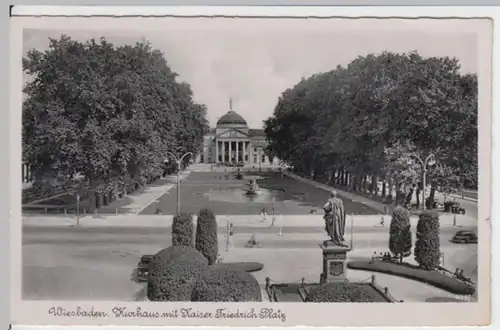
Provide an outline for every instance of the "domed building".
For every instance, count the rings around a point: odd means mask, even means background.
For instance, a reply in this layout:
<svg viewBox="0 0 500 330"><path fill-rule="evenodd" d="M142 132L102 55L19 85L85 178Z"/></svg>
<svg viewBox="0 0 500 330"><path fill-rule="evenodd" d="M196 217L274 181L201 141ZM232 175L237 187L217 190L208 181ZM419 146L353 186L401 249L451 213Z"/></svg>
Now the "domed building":
<svg viewBox="0 0 500 330"><path fill-rule="evenodd" d="M239 114L231 109L218 120L215 128L211 129L209 133L205 136L203 152L197 158L197 162L211 164L255 166L269 166L277 163L277 159L271 160L267 156L264 151L267 145L267 143L263 129L250 129L245 119Z"/></svg>

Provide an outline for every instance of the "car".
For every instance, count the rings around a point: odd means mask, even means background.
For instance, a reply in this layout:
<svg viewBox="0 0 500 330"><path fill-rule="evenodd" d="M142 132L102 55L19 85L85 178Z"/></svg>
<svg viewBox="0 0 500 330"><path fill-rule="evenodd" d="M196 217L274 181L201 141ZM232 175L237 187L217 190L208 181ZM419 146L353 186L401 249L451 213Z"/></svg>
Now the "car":
<svg viewBox="0 0 500 330"><path fill-rule="evenodd" d="M151 260L153 257L153 255L143 255L140 260L137 267L137 277L138 281L142 282L147 281L148 277L149 269L149 264Z"/></svg>
<svg viewBox="0 0 500 330"><path fill-rule="evenodd" d="M453 237L451 241L454 243L473 244L477 244L478 240L477 235L475 232L471 231L458 231Z"/></svg>

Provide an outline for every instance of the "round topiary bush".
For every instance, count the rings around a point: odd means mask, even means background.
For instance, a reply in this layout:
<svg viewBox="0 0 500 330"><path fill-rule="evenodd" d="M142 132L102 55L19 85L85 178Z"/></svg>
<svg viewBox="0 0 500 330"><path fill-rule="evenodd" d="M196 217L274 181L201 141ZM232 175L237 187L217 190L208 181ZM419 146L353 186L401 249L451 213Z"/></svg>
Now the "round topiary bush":
<svg viewBox="0 0 500 330"><path fill-rule="evenodd" d="M420 267L429 270L437 268L440 264L440 228L439 217L437 213L433 211L427 211L420 214L417 226L416 240L414 252L415 258Z"/></svg>
<svg viewBox="0 0 500 330"><path fill-rule="evenodd" d="M213 212L207 209L201 209L198 215L196 231L196 235L195 248L207 258L209 265L216 263L218 252L218 237L217 232L218 228L217 225L216 218Z"/></svg>
<svg viewBox="0 0 500 330"><path fill-rule="evenodd" d="M412 243L412 239L410 219L409 210L399 206L394 209L392 216L390 227L390 231L389 248L392 253L400 258L401 263L403 258L411 254Z"/></svg>
<svg viewBox="0 0 500 330"><path fill-rule="evenodd" d="M201 275L208 267L207 259L203 255L193 248L185 246L172 246L160 251L154 255L150 262L147 289L147 295L150 301L190 301L192 290L194 285Z"/></svg>
<svg viewBox="0 0 500 330"><path fill-rule="evenodd" d="M326 283L311 289L306 298L306 302L337 302L341 303L348 302L376 302L376 298L370 293L363 289L361 285L348 283Z"/></svg>
<svg viewBox="0 0 500 330"><path fill-rule="evenodd" d="M193 220L191 215L186 213L179 213L174 217L171 229L172 231L172 246L185 246L194 247L194 227Z"/></svg>
<svg viewBox="0 0 500 330"><path fill-rule="evenodd" d="M201 276L196 283L192 292L192 301L203 302L241 302L262 301L261 287L256 279L244 270L233 267L229 267L222 264L217 264L212 266L206 271Z"/></svg>

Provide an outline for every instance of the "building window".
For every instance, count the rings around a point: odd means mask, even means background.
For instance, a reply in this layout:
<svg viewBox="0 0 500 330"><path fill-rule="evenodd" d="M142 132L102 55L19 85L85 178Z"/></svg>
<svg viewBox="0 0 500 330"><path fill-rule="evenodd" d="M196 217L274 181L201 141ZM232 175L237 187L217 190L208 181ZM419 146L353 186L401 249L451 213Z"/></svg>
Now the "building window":
<svg viewBox="0 0 500 330"><path fill-rule="evenodd" d="M201 154L200 159L200 163L204 163L204 156L205 155Z"/></svg>
<svg viewBox="0 0 500 330"><path fill-rule="evenodd" d="M257 163L257 156L254 156L254 160L253 163Z"/></svg>
<svg viewBox="0 0 500 330"><path fill-rule="evenodd" d="M257 148L254 148L254 152L257 152Z"/></svg>
<svg viewBox="0 0 500 330"><path fill-rule="evenodd" d="M261 158L262 163L265 163L265 155L262 155L262 160Z"/></svg>

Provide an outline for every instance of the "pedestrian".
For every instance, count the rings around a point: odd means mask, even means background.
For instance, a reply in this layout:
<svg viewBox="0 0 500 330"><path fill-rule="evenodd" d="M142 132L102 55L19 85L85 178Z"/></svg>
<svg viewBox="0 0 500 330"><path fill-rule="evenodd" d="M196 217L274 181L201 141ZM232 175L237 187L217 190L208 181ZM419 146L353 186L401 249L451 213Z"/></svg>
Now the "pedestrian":
<svg viewBox="0 0 500 330"><path fill-rule="evenodd" d="M234 246L233 240L234 232L234 228L233 223L230 223L229 228L229 235L228 239L229 241L229 245L232 249Z"/></svg>
<svg viewBox="0 0 500 330"><path fill-rule="evenodd" d="M267 220L267 211L265 207L261 209L261 222L263 222Z"/></svg>
<svg viewBox="0 0 500 330"><path fill-rule="evenodd" d="M384 227L385 221L383 214L380 220L380 224L383 228Z"/></svg>

